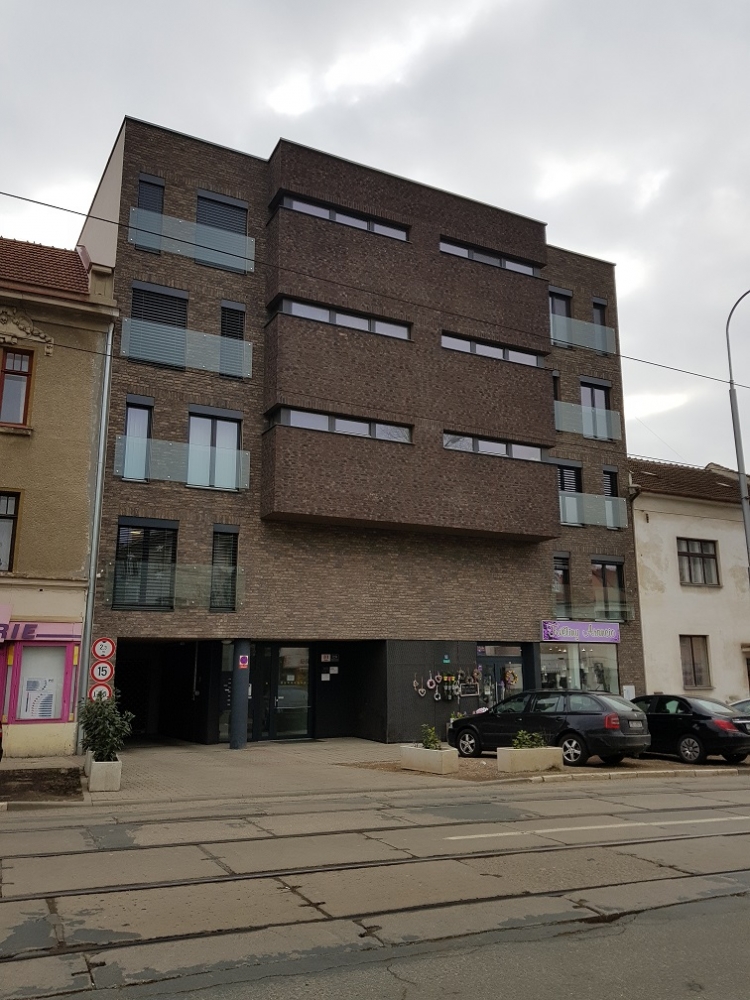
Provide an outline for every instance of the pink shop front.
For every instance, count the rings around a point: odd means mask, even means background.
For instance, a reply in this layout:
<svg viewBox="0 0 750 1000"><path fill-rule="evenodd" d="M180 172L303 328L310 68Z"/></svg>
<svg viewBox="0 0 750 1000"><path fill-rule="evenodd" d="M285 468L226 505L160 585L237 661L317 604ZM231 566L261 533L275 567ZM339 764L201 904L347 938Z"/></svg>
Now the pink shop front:
<svg viewBox="0 0 750 1000"><path fill-rule="evenodd" d="M2 721L4 754L10 757L53 756L74 754L76 738L76 711L78 671L82 625L74 623L15 621L10 618L9 609L0 607L0 710Z"/></svg>

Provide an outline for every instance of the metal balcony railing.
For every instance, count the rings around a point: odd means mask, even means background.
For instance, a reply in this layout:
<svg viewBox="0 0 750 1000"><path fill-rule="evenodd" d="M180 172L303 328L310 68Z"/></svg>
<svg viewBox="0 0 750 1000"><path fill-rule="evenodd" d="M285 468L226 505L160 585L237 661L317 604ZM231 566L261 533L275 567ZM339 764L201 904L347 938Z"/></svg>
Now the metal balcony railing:
<svg viewBox="0 0 750 1000"><path fill-rule="evenodd" d="M138 481L158 480L184 483L188 485L229 490L248 490L250 471L250 453L246 451L203 446L193 444L119 435L116 439L115 448L114 475L121 478Z"/></svg>
<svg viewBox="0 0 750 1000"><path fill-rule="evenodd" d="M235 568L209 565L181 564L158 566L137 559L124 562L109 561L99 579L100 593L105 604L117 610L145 610L166 611L184 609L223 611L234 611L243 606L245 593L245 574L242 567Z"/></svg>
<svg viewBox="0 0 750 1000"><path fill-rule="evenodd" d="M177 368L209 371L240 378L249 378L252 374L252 345L248 342L204 333L174 326L129 318L125 318L122 323L121 354L134 359Z"/></svg>
<svg viewBox="0 0 750 1000"><path fill-rule="evenodd" d="M243 273L254 271L255 240L251 237L206 225L176 218L131 206L127 241L142 249L171 253L193 259L198 262Z"/></svg>
<svg viewBox="0 0 750 1000"><path fill-rule="evenodd" d="M557 346L574 346L587 348L605 354L614 354L616 350L616 338L614 329L612 328L568 317L551 314L550 318L552 343Z"/></svg>
<svg viewBox="0 0 750 1000"><path fill-rule="evenodd" d="M605 440L618 440L622 439L621 417L617 411L584 406L577 404L555 400L554 406L556 430L578 434L590 439Z"/></svg>
<svg viewBox="0 0 750 1000"><path fill-rule="evenodd" d="M559 495L560 503L560 520L563 525L588 525L601 526L614 529L627 527L627 505L624 498L595 495L575 492L561 491Z"/></svg>

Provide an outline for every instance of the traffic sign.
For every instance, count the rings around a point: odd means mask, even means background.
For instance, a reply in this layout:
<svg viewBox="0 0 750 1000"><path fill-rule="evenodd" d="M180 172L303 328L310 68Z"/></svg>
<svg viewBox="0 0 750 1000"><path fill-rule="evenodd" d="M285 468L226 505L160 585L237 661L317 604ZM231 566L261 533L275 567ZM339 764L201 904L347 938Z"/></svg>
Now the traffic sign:
<svg viewBox="0 0 750 1000"><path fill-rule="evenodd" d="M93 663L90 668L90 674L93 680L97 682L106 682L111 680L114 675L114 667L111 662L104 660L100 660Z"/></svg>
<svg viewBox="0 0 750 1000"><path fill-rule="evenodd" d="M94 641L92 645L92 652L95 658L103 660L107 660L111 658L115 652L116 644L111 638L103 637Z"/></svg>
<svg viewBox="0 0 750 1000"><path fill-rule="evenodd" d="M104 699L108 699L112 698L112 689L109 684L103 682L94 684L89 691L88 698L93 701L102 696Z"/></svg>

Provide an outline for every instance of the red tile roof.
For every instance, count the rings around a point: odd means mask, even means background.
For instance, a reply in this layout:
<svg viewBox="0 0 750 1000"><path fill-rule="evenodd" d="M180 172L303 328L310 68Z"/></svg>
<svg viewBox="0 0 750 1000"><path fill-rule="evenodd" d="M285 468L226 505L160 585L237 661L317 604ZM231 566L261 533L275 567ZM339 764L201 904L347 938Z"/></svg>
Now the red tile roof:
<svg viewBox="0 0 750 1000"><path fill-rule="evenodd" d="M86 271L79 255L76 251L9 239L0 237L0 284L22 285L80 296L89 294L89 285Z"/></svg>
<svg viewBox="0 0 750 1000"><path fill-rule="evenodd" d="M633 486L638 486L643 492L739 504L739 488L736 474L729 469L722 473L716 465L710 465L705 468L629 457L628 461Z"/></svg>

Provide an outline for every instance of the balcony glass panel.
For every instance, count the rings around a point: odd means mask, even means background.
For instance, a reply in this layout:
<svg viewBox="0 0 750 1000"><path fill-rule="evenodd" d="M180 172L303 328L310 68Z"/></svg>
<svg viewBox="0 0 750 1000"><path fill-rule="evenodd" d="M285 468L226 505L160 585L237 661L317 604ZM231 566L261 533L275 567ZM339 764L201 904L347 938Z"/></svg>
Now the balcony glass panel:
<svg viewBox="0 0 750 1000"><path fill-rule="evenodd" d="M252 374L252 344L226 337L217 336L173 326L128 318L124 318L122 326L121 355L156 364L215 372L236 377L249 378Z"/></svg>
<svg viewBox="0 0 750 1000"><path fill-rule="evenodd" d="M616 353L616 343L615 332L612 328L560 315L550 314L552 344L563 346L584 347L601 353L612 354Z"/></svg>
<svg viewBox="0 0 750 1000"><path fill-rule="evenodd" d="M620 440L622 436L621 420L619 412L591 407L585 407L577 404L555 400L554 404L555 410L555 426L557 431L564 431L581 435L587 438L601 440Z"/></svg>
<svg viewBox="0 0 750 1000"><path fill-rule="evenodd" d="M201 263L246 273L254 271L255 240L251 237L206 225L175 218L144 209L131 207L128 241L140 248L172 253L193 259Z"/></svg>
<svg viewBox="0 0 750 1000"><path fill-rule="evenodd" d="M151 605L155 610L164 611L188 608L208 610L211 606L212 576L215 580L215 568L211 565L179 564L164 567L163 578L158 596L160 601ZM121 566L116 570L114 561L109 561L99 584L106 606L112 607L116 572L118 578L118 603L123 613L127 614L129 609L123 599L123 570ZM235 609L239 609L244 603L244 569L238 566L236 570L235 593ZM134 575L140 570L140 565L134 565L131 569ZM134 609L143 610L143 604L134 603Z"/></svg>
<svg viewBox="0 0 750 1000"><path fill-rule="evenodd" d="M606 604L592 600L574 600L565 606L556 601L556 596L553 592L550 608L550 615L553 620L588 621L632 621L635 617L635 606L626 601L610 601Z"/></svg>
<svg viewBox="0 0 750 1000"><path fill-rule="evenodd" d="M129 478L132 449L140 449L146 446L145 467L147 480L169 481L230 490L243 490L249 488L250 453L233 448L209 447L180 442L135 438L119 435L116 440L115 451L114 474L122 478Z"/></svg>
<svg viewBox="0 0 750 1000"><path fill-rule="evenodd" d="M624 498L603 496L581 493L563 491L559 493L560 501L560 519L562 524L577 525L592 525L610 528L627 528L627 506Z"/></svg>

